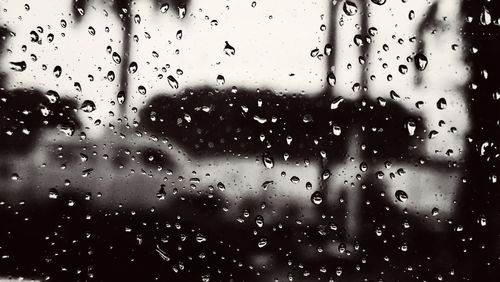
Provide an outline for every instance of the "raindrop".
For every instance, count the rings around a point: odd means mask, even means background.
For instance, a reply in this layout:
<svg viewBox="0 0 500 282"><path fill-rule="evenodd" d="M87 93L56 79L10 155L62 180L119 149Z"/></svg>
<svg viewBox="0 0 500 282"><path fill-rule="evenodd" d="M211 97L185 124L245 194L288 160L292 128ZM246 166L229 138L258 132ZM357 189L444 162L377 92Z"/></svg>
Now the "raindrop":
<svg viewBox="0 0 500 282"><path fill-rule="evenodd" d="M91 26L89 26L88 29L89 34L92 36L94 36L96 33L95 29Z"/></svg>
<svg viewBox="0 0 500 282"><path fill-rule="evenodd" d="M166 13L167 12L169 8L169 4L168 3L165 3L161 4L160 8L160 12L162 13Z"/></svg>
<svg viewBox="0 0 500 282"><path fill-rule="evenodd" d="M406 202L408 198L408 196L406 192L402 190L398 190L395 192L395 196L398 201L402 202Z"/></svg>
<svg viewBox="0 0 500 282"><path fill-rule="evenodd" d="M224 191L226 189L224 184L222 182L218 182L217 184L217 188L221 191Z"/></svg>
<svg viewBox="0 0 500 282"><path fill-rule="evenodd" d="M138 67L137 63L136 62L132 62L129 64L128 71L130 74L134 74L137 71Z"/></svg>
<svg viewBox="0 0 500 282"><path fill-rule="evenodd" d="M56 66L53 71L55 77L58 78L60 77L62 72L62 68L60 66Z"/></svg>
<svg viewBox="0 0 500 282"><path fill-rule="evenodd" d="M344 13L348 16L352 16L356 14L358 10L358 9L355 3L348 0L348 1L345 2L343 8Z"/></svg>
<svg viewBox="0 0 500 282"><path fill-rule="evenodd" d="M334 73L333 72L329 72L327 76L327 80L330 86L334 86L336 83L336 77Z"/></svg>
<svg viewBox="0 0 500 282"><path fill-rule="evenodd" d="M235 55L235 51L234 47L231 46L228 42L229 41L225 41L224 53L229 56Z"/></svg>
<svg viewBox="0 0 500 282"><path fill-rule="evenodd" d="M115 77L115 73L113 71L109 71L107 74L107 77L108 81L112 82L113 80L114 82Z"/></svg>
<svg viewBox="0 0 500 282"><path fill-rule="evenodd" d="M292 176L290 180L293 184L296 184L300 182L300 178L296 176Z"/></svg>
<svg viewBox="0 0 500 282"><path fill-rule="evenodd" d="M442 97L443 98L440 98L437 102L437 108L441 110L443 110L447 107L447 103L446 99Z"/></svg>
<svg viewBox="0 0 500 282"><path fill-rule="evenodd" d="M119 104L123 104L125 101L125 92L123 91L119 91L119 93L117 95L117 100Z"/></svg>
<svg viewBox="0 0 500 282"><path fill-rule="evenodd" d="M113 61L117 64L120 64L121 63L121 59L120 55L116 52L113 52L112 57Z"/></svg>
<svg viewBox="0 0 500 282"><path fill-rule="evenodd" d="M316 49L311 50L310 55L311 57L315 57L319 54L319 50L318 48L314 48Z"/></svg>
<svg viewBox="0 0 500 282"><path fill-rule="evenodd" d="M67 26L67 22L64 20L62 20L61 19L60 24L62 28L66 28Z"/></svg>
<svg viewBox="0 0 500 282"><path fill-rule="evenodd" d="M315 191L311 196L311 200L313 204L318 205L320 205L323 201L323 194L320 192L319 191Z"/></svg>
<svg viewBox="0 0 500 282"><path fill-rule="evenodd" d="M81 109L85 112L88 113L93 112L96 108L96 106L94 102L90 100L85 100L82 104L80 108Z"/></svg>
<svg viewBox="0 0 500 282"><path fill-rule="evenodd" d="M184 6L179 6L178 9L178 15L180 19L183 19L185 17L186 13L186 7Z"/></svg>
<svg viewBox="0 0 500 282"><path fill-rule="evenodd" d="M172 89L178 89L179 85L178 86L178 81L171 75L170 74L167 78L168 83Z"/></svg>
<svg viewBox="0 0 500 282"><path fill-rule="evenodd" d="M332 131L335 136L340 136L341 134L341 127L337 125L334 124L332 127Z"/></svg>
<svg viewBox="0 0 500 282"><path fill-rule="evenodd" d="M136 24L140 24L141 22L141 18L139 14L136 14L134 17L134 21Z"/></svg>
<svg viewBox="0 0 500 282"><path fill-rule="evenodd" d="M31 31L30 34L31 38L31 42L38 42L39 40L39 36L37 32L33 31Z"/></svg>
<svg viewBox="0 0 500 282"><path fill-rule="evenodd" d="M26 70L27 65L25 61L22 61L18 62L10 62L11 66L11 69L15 71L21 72L25 70Z"/></svg>
<svg viewBox="0 0 500 282"><path fill-rule="evenodd" d="M415 132L416 128L416 124L414 120L411 119L407 121L405 126L407 129L409 136L413 136Z"/></svg>
<svg viewBox="0 0 500 282"><path fill-rule="evenodd" d="M406 74L408 71L408 67L405 65L399 65L399 69L398 67L400 73L402 74Z"/></svg>
<svg viewBox="0 0 500 282"><path fill-rule="evenodd" d="M183 35L183 34L182 30L178 30L176 34L176 38L179 40L181 40Z"/></svg>
<svg viewBox="0 0 500 282"><path fill-rule="evenodd" d="M46 96L48 99L50 103L56 103L60 98L59 94L56 91L50 90L46 92Z"/></svg>
<svg viewBox="0 0 500 282"><path fill-rule="evenodd" d="M433 216L437 216L439 213L439 209L436 207L434 207L431 212L432 217Z"/></svg>
<svg viewBox="0 0 500 282"><path fill-rule="evenodd" d="M221 86L225 84L225 80L224 76L223 76L219 74L217 77L217 83Z"/></svg>
<svg viewBox="0 0 500 282"><path fill-rule="evenodd" d="M268 242L266 237L263 237L259 239L258 243L258 247L261 248L265 247L267 245L267 241Z"/></svg>
<svg viewBox="0 0 500 282"><path fill-rule="evenodd" d="M483 7L483 10L480 16L480 21L482 25L489 25L491 22L491 16L489 10L485 7Z"/></svg>
<svg viewBox="0 0 500 282"><path fill-rule="evenodd" d="M49 191L49 198L52 199L57 199L59 195L59 193L57 189L53 188L52 187Z"/></svg>
<svg viewBox="0 0 500 282"><path fill-rule="evenodd" d="M420 71L423 71L427 67L428 61L427 57L424 55L420 53L418 53L414 58L416 68Z"/></svg>
<svg viewBox="0 0 500 282"><path fill-rule="evenodd" d="M274 164L274 160L270 153L269 155L267 152L263 154L262 160L266 168L270 169L273 168Z"/></svg>
<svg viewBox="0 0 500 282"><path fill-rule="evenodd" d="M382 5L386 3L386 0L371 0L371 2L377 5Z"/></svg>
<svg viewBox="0 0 500 282"><path fill-rule="evenodd" d="M81 84L78 82L74 82L74 86L76 91L81 92L82 90Z"/></svg>
<svg viewBox="0 0 500 282"><path fill-rule="evenodd" d="M344 100L345 99L341 96L339 96L335 98L332 102L330 108L333 110L337 109Z"/></svg>
<svg viewBox="0 0 500 282"><path fill-rule="evenodd" d="M261 215L257 215L255 219L255 221L256 225L260 228L262 228L264 224L264 219Z"/></svg>
<svg viewBox="0 0 500 282"><path fill-rule="evenodd" d="M138 85L138 90L139 94L143 95L147 94L145 93L147 92L145 87L141 85L139 87Z"/></svg>

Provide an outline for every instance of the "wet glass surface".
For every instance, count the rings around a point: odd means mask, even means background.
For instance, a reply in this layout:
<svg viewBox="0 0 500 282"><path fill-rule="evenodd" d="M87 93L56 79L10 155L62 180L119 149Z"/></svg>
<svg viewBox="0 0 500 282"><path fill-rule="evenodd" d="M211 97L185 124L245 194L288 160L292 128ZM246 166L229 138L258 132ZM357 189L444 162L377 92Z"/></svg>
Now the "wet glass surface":
<svg viewBox="0 0 500 282"><path fill-rule="evenodd" d="M35 0L1 0L0 5L0 221L0 280L69 281L495 281L499 275L499 199L497 178L499 126L499 8L494 1L413 0L275 1Z"/></svg>

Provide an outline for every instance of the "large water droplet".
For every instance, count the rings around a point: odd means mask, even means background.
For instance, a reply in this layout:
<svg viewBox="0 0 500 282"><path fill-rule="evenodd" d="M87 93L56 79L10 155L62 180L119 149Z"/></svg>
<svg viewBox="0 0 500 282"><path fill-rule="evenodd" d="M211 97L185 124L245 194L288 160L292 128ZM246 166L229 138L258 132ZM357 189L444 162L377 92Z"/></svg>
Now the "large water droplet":
<svg viewBox="0 0 500 282"><path fill-rule="evenodd" d="M113 52L112 57L113 61L117 64L120 64L121 63L121 59L120 55L116 52Z"/></svg>
<svg viewBox="0 0 500 282"><path fill-rule="evenodd" d="M323 194L320 192L319 191L315 191L311 196L311 200L313 204L318 205L320 205L323 201Z"/></svg>
<svg viewBox="0 0 500 282"><path fill-rule="evenodd" d="M334 86L336 83L336 77L334 73L333 72L329 72L327 76L327 80L330 86Z"/></svg>
<svg viewBox="0 0 500 282"><path fill-rule="evenodd" d="M235 48L228 43L228 41L225 41L224 53L229 56L235 55Z"/></svg>
<svg viewBox="0 0 500 282"><path fill-rule="evenodd" d="M217 187L220 191L224 191L226 189L225 185L221 182L219 182L217 183Z"/></svg>
<svg viewBox="0 0 500 282"><path fill-rule="evenodd" d="M437 108L441 110L443 110L447 107L447 103L446 99L442 97L443 98L440 98L437 102Z"/></svg>
<svg viewBox="0 0 500 282"><path fill-rule="evenodd" d="M395 196L398 201L402 202L406 202L408 198L408 196L406 192L402 190L398 190L395 192Z"/></svg>
<svg viewBox="0 0 500 282"><path fill-rule="evenodd" d="M62 72L62 68L59 66L55 66L53 72L55 77L58 78L60 77Z"/></svg>
<svg viewBox="0 0 500 282"><path fill-rule="evenodd" d="M145 95L147 91L145 87L141 85L139 87L138 85L138 90L139 94L144 95Z"/></svg>
<svg viewBox="0 0 500 282"><path fill-rule="evenodd" d="M81 109L85 112L88 113L93 112L96 108L96 106L94 102L90 100L85 100L82 104L80 108Z"/></svg>
<svg viewBox="0 0 500 282"><path fill-rule="evenodd" d="M10 62L11 66L11 69L15 71L21 72L25 70L26 70L27 65L25 61L22 61L18 62Z"/></svg>
<svg viewBox="0 0 500 282"><path fill-rule="evenodd" d="M489 10L485 7L483 7L483 10L480 16L480 21L482 25L487 25L491 24L491 16Z"/></svg>
<svg viewBox="0 0 500 282"><path fill-rule="evenodd" d="M125 92L123 91L119 91L119 93L117 95L117 100L119 104L123 104L125 101Z"/></svg>
<svg viewBox="0 0 500 282"><path fill-rule="evenodd" d="M137 71L138 67L137 63L136 62L132 62L129 64L128 71L130 74L134 74Z"/></svg>
<svg viewBox="0 0 500 282"><path fill-rule="evenodd" d="M386 3L386 0L371 0L371 2L378 5L382 5Z"/></svg>
<svg viewBox="0 0 500 282"><path fill-rule="evenodd" d="M427 57L424 55L420 53L419 53L415 55L414 59L416 68L420 71L423 71L427 67L428 61Z"/></svg>
<svg viewBox="0 0 500 282"><path fill-rule="evenodd" d="M271 154L266 152L265 154L264 152L262 159L264 164L266 168L270 169L273 168L274 164L274 160Z"/></svg>
<svg viewBox="0 0 500 282"><path fill-rule="evenodd" d="M356 14L358 10L357 6L354 2L348 1L347 0L344 4L343 9L344 13L349 16L352 16Z"/></svg>
<svg viewBox="0 0 500 282"><path fill-rule="evenodd" d="M45 95L48 99L50 103L56 103L60 98L59 94L56 91L50 90L48 91L47 91Z"/></svg>
<svg viewBox="0 0 500 282"><path fill-rule="evenodd" d="M170 74L167 78L168 83L172 89L178 89L179 85L178 86L178 81L171 75Z"/></svg>

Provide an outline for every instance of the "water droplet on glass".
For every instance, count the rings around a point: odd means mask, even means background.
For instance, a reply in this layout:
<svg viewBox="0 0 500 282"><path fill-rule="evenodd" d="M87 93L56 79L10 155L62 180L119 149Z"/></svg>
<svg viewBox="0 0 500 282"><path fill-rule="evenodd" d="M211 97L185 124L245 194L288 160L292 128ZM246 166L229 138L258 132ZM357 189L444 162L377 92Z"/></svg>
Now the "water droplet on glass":
<svg viewBox="0 0 500 282"><path fill-rule="evenodd" d="M182 38L182 34L183 36L182 30L178 30L176 34L176 38L179 40L183 39Z"/></svg>
<svg viewBox="0 0 500 282"><path fill-rule="evenodd" d="M308 181L307 183L306 181L306 190L311 190L312 188L312 183Z"/></svg>
<svg viewBox="0 0 500 282"><path fill-rule="evenodd" d="M56 66L53 71L55 77L58 78L60 77L62 72L62 68L60 66Z"/></svg>
<svg viewBox="0 0 500 282"><path fill-rule="evenodd" d="M420 53L419 53L415 55L414 59L416 68L420 71L423 71L427 67L428 61L427 57L424 55Z"/></svg>
<svg viewBox="0 0 500 282"><path fill-rule="evenodd" d="M256 225L260 228L262 228L264 224L264 219L261 215L257 215L255 219L255 221Z"/></svg>
<svg viewBox="0 0 500 282"><path fill-rule="evenodd" d="M416 124L414 120L411 119L407 121L405 126L407 129L409 136L413 136L415 132L416 128Z"/></svg>
<svg viewBox="0 0 500 282"><path fill-rule="evenodd" d="M334 86L336 83L336 77L334 73L333 72L329 72L327 76L327 80L330 86Z"/></svg>
<svg viewBox="0 0 500 282"><path fill-rule="evenodd" d="M218 182L217 184L217 188L221 191L224 191L226 189L224 184L222 182Z"/></svg>
<svg viewBox="0 0 500 282"><path fill-rule="evenodd" d="M491 22L491 16L489 10L485 7L483 7L483 10L480 16L480 21L482 25L489 25Z"/></svg>
<svg viewBox="0 0 500 282"><path fill-rule="evenodd" d="M442 97L443 98L440 98L437 102L437 108L441 110L443 110L447 107L447 103L446 99Z"/></svg>
<svg viewBox="0 0 500 282"><path fill-rule="evenodd" d="M318 56L319 52L319 50L320 49L316 48L312 50L311 49L310 55L311 57L315 57Z"/></svg>
<svg viewBox="0 0 500 282"><path fill-rule="evenodd" d="M59 195L59 193L57 189L53 188L52 187L49 191L49 198L52 199L57 199Z"/></svg>
<svg viewBox="0 0 500 282"><path fill-rule="evenodd" d="M382 5L386 3L386 0L371 0L371 2L377 5Z"/></svg>
<svg viewBox="0 0 500 282"><path fill-rule="evenodd" d="M97 33L96 32L94 28L95 27L89 26L88 29L89 34L92 36L93 36Z"/></svg>
<svg viewBox="0 0 500 282"><path fill-rule="evenodd" d="M225 80L224 76L223 76L219 74L217 77L217 83L222 86L223 85L225 84Z"/></svg>
<svg viewBox="0 0 500 282"><path fill-rule="evenodd" d="M434 207L431 212L432 217L433 216L437 216L439 213L439 209L435 207Z"/></svg>
<svg viewBox="0 0 500 282"><path fill-rule="evenodd" d="M134 21L136 24L140 24L141 22L141 18L139 14L136 14L134 17Z"/></svg>
<svg viewBox="0 0 500 282"><path fill-rule="evenodd" d="M344 13L348 16L352 16L356 14L358 10L358 9L355 3L350 1L346 1L344 4L343 9Z"/></svg>
<svg viewBox="0 0 500 282"><path fill-rule="evenodd" d="M26 70L27 65L25 61L22 61L18 62L10 62L11 66L10 69L16 71L21 72L25 70Z"/></svg>
<svg viewBox="0 0 500 282"><path fill-rule="evenodd" d="M107 77L108 81L112 82L113 80L114 82L115 77L115 73L113 71L109 71L107 74Z"/></svg>
<svg viewBox="0 0 500 282"><path fill-rule="evenodd" d="M341 127L337 125L334 124L332 127L332 131L335 136L340 136L341 134Z"/></svg>
<svg viewBox="0 0 500 282"><path fill-rule="evenodd" d="M402 202L406 202L408 198L408 196L406 192L402 190L398 190L395 192L395 196L398 201Z"/></svg>
<svg viewBox="0 0 500 282"><path fill-rule="evenodd" d="M178 86L178 81L171 75L170 74L167 78L168 83L172 89L178 89L179 85Z"/></svg>
<svg viewBox="0 0 500 282"><path fill-rule="evenodd" d="M235 51L234 47L231 46L228 42L229 41L225 41L224 53L229 56L235 55Z"/></svg>
<svg viewBox="0 0 500 282"><path fill-rule="evenodd" d="M90 100L85 100L82 104L80 108L81 109L85 112L88 113L93 112L96 108L96 106L94 102Z"/></svg>
<svg viewBox="0 0 500 282"><path fill-rule="evenodd" d="M263 154L262 160L266 168L270 169L273 168L274 164L274 160L272 156L268 153L267 152Z"/></svg>
<svg viewBox="0 0 500 282"><path fill-rule="evenodd" d="M267 245L267 241L268 242L266 237L263 237L259 239L258 243L258 247L261 248L265 247Z"/></svg>
<svg viewBox="0 0 500 282"><path fill-rule="evenodd" d="M311 195L311 199L312 203L316 205L320 205L323 201L323 194L321 192L317 191L315 192Z"/></svg>
<svg viewBox="0 0 500 282"><path fill-rule="evenodd" d="M179 6L178 9L178 16L181 20L182 19L185 17L186 13L186 7L184 6Z"/></svg>
<svg viewBox="0 0 500 282"><path fill-rule="evenodd" d="M138 90L139 94L143 95L147 94L145 93L147 92L145 87L141 85L139 87L138 85Z"/></svg>
<svg viewBox="0 0 500 282"><path fill-rule="evenodd" d="M123 104L125 101L125 92L123 91L119 91L119 93L117 95L117 100L119 104Z"/></svg>
<svg viewBox="0 0 500 282"><path fill-rule="evenodd" d="M405 65L399 65L399 68L398 69L401 74L406 74L408 71L408 67Z"/></svg>
<svg viewBox="0 0 500 282"><path fill-rule="evenodd" d="M59 94L56 91L50 90L48 91L47 91L45 95L48 99L50 103L56 103L60 98Z"/></svg>
<svg viewBox="0 0 500 282"><path fill-rule="evenodd" d="M160 8L160 12L162 13L166 13L167 12L169 8L169 4L168 3L165 3L161 4Z"/></svg>
<svg viewBox="0 0 500 282"><path fill-rule="evenodd" d="M134 74L137 71L138 67L137 63L136 62L132 62L129 64L128 71L130 74Z"/></svg>
<svg viewBox="0 0 500 282"><path fill-rule="evenodd" d="M339 96L335 98L332 102L330 108L333 110L337 109L344 100L345 99L341 96Z"/></svg>
<svg viewBox="0 0 500 282"><path fill-rule="evenodd" d="M112 57L113 61L117 64L120 64L121 63L121 59L120 55L116 52L113 52Z"/></svg>
<svg viewBox="0 0 500 282"><path fill-rule="evenodd" d="M292 176L290 180L293 184L296 184L300 182L300 178L296 176Z"/></svg>

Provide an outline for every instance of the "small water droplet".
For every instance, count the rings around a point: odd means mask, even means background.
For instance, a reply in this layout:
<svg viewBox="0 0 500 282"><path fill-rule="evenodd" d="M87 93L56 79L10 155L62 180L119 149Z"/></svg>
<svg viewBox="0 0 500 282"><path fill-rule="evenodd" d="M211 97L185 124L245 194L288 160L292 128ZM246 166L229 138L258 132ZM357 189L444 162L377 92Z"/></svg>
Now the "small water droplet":
<svg viewBox="0 0 500 282"><path fill-rule="evenodd" d="M480 21L482 25L487 25L491 24L491 16L489 10L485 7L483 7L483 11L481 13L480 17Z"/></svg>
<svg viewBox="0 0 500 282"><path fill-rule="evenodd" d="M136 14L134 17L134 21L136 24L140 24L141 22L141 18L139 14Z"/></svg>
<svg viewBox="0 0 500 282"><path fill-rule="evenodd" d="M405 65L399 65L398 69L401 74L406 74L408 71L408 67Z"/></svg>
<svg viewBox="0 0 500 282"><path fill-rule="evenodd" d="M406 123L405 126L407 129L409 136L413 136L415 132L416 128L416 124L414 120L413 119L409 119Z"/></svg>
<svg viewBox="0 0 500 282"><path fill-rule="evenodd" d="M184 6L179 6L178 9L178 15L179 19L183 19L186 15L186 7Z"/></svg>
<svg viewBox="0 0 500 282"><path fill-rule="evenodd" d="M125 101L125 92L123 91L119 91L117 95L117 100L119 104L123 104Z"/></svg>
<svg viewBox="0 0 500 282"><path fill-rule="evenodd" d="M255 219L255 221L256 225L260 228L262 228L264 224L264 219L261 215L257 215Z"/></svg>
<svg viewBox="0 0 500 282"><path fill-rule="evenodd" d="M300 182L300 178L296 176L292 176L290 180L293 184L296 184Z"/></svg>
<svg viewBox="0 0 500 282"><path fill-rule="evenodd" d="M267 245L268 241L266 237L263 237L259 239L258 243L258 247L261 248L265 247Z"/></svg>
<svg viewBox="0 0 500 282"><path fill-rule="evenodd" d="M183 35L183 34L182 30L178 30L176 34L176 38L179 40L181 40Z"/></svg>
<svg viewBox="0 0 500 282"><path fill-rule="evenodd" d="M217 188L221 191L224 191L226 189L224 184L222 182L218 182L217 184Z"/></svg>
<svg viewBox="0 0 500 282"><path fill-rule="evenodd" d="M56 91L50 90L48 91L47 91L45 95L48 99L50 103L56 103L60 98L59 94Z"/></svg>

